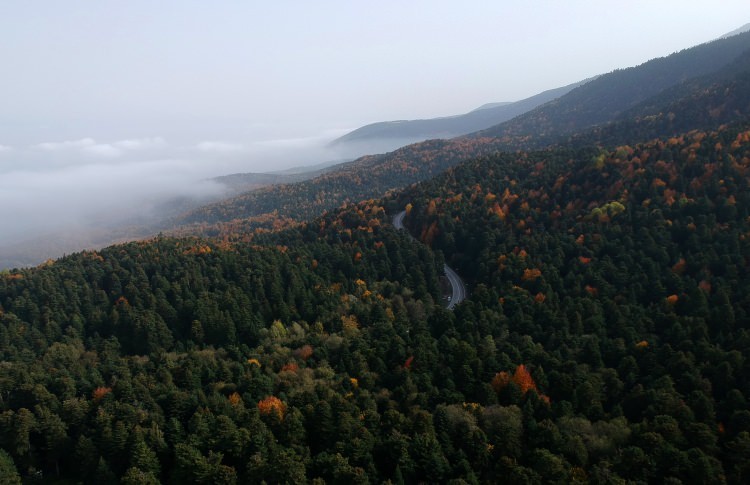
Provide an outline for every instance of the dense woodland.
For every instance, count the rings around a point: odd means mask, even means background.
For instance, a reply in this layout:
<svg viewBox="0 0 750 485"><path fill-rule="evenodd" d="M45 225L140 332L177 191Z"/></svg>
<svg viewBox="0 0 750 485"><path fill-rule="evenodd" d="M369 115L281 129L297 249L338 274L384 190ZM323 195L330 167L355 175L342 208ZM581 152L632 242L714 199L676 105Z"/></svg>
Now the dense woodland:
<svg viewBox="0 0 750 485"><path fill-rule="evenodd" d="M750 132L744 127L712 133L697 132L631 147L551 151L499 156L464 164L400 197L411 202L407 223L423 241L442 251L474 286L470 302L457 308L457 322L476 322L516 364L526 364L550 402L553 418L545 424L548 440L539 445L565 459L563 468L583 466L590 478L603 470L589 461L596 455L588 445L584 462L570 456L575 435L583 440L608 439L601 430L588 437L580 430L616 422L626 425L619 444L609 440L608 465L623 479L639 481L662 481L666 476L691 483L746 482L750 455L737 452L750 440L748 412L750 336L748 332L750 233L748 178ZM576 415L578 432L565 429L565 418ZM505 377L496 388L500 402L508 391Z"/></svg>
<svg viewBox="0 0 750 485"><path fill-rule="evenodd" d="M0 276L0 482L47 481L98 483L255 483L265 482L399 483L432 482L595 483L744 483L750 475L749 297L750 207L747 172L750 165L750 130L741 125L615 148L556 149L496 155L464 163L436 178L380 201L364 201L282 232L257 234L252 243L166 237L73 255L33 269L9 271ZM450 313L441 301L439 275L444 259L454 265L470 285L471 297ZM407 207L406 224L422 244L390 227L390 214Z"/></svg>
<svg viewBox="0 0 750 485"><path fill-rule="evenodd" d="M413 399L423 401L410 377L411 360L431 348L420 345L428 338L428 319L441 312L437 273L442 266L429 249L383 225L384 210L374 203L364 203L340 214L280 235L273 244L220 246L203 240L163 238L74 255L36 269L6 273L0 277L0 346L3 362L0 368L0 444L24 475L54 479L60 477L96 483L122 476L125 483L162 480L178 483L284 481L299 482L302 477L350 480L393 476L399 463L390 458L389 436L395 432L406 445L414 424L408 418ZM3 483L8 483L9 457L3 456ZM387 423L379 418L391 408Z"/></svg>
<svg viewBox="0 0 750 485"><path fill-rule="evenodd" d="M211 238L165 236L72 255L34 268L0 272L0 483L610 483L749 483L750 472L750 124L733 124L749 115L748 57L736 57L750 33L608 75L616 90L598 80L581 88L509 125L501 137L429 141L387 154L367 157L307 181L262 189L185 215L177 234L199 233ZM454 266L469 285L470 297L451 311L445 309L443 263ZM579 107L597 100L609 112L608 125ZM406 209L405 224L415 239L391 226L391 216ZM574 130L599 123L594 130L581 134ZM679 84L687 72L698 77Z"/></svg>
<svg viewBox="0 0 750 485"><path fill-rule="evenodd" d="M389 192L432 177L463 161L497 152L502 146L498 140L489 138L474 139L434 140L407 146L386 154L366 156L355 161L343 164L336 169L310 180L289 184L276 185L253 191L191 211L172 222L177 228L170 231L177 235L195 235L217 237L226 240L249 239L257 232L273 231L292 226L349 203L382 196Z"/></svg>

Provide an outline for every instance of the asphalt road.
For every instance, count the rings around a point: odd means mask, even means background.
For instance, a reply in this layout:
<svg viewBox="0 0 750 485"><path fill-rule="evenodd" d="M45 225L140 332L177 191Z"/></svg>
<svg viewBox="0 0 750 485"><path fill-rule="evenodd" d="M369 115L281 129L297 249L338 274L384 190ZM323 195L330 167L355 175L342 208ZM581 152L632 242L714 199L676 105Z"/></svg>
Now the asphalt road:
<svg viewBox="0 0 750 485"><path fill-rule="evenodd" d="M467 294L465 286L463 281L453 269L446 265L444 265L445 276L448 278L452 288L452 296L448 304L447 308L452 310L457 304L462 302L466 298Z"/></svg>
<svg viewBox="0 0 750 485"><path fill-rule="evenodd" d="M400 212L393 217L393 224L396 229L401 230L405 230L403 223L404 218L406 214L406 210Z"/></svg>
<svg viewBox="0 0 750 485"><path fill-rule="evenodd" d="M452 310L455 306L466 299L467 293L465 285L463 281L453 269L446 265L444 265L444 272L451 285L452 291L452 295L449 301L447 308ZM403 221L407 211L401 211L393 217L392 222L395 228L399 230L406 230L403 224Z"/></svg>

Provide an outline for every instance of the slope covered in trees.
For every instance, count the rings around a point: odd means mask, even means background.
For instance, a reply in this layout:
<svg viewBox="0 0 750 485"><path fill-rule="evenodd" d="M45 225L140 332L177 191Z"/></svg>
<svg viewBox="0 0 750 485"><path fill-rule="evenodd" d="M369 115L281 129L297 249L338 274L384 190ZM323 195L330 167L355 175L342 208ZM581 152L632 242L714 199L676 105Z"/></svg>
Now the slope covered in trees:
<svg viewBox="0 0 750 485"><path fill-rule="evenodd" d="M493 139L464 139L460 140L433 140L402 148L388 154L363 157L313 179L297 183L278 185L246 193L239 196L192 211L173 221L178 233L185 233L233 238L237 235L251 234L256 230L276 229L311 219L344 204L381 196L392 190L429 178L462 161L497 151L500 145Z"/></svg>
<svg viewBox="0 0 750 485"><path fill-rule="evenodd" d="M631 68L601 76L554 101L492 129L468 137L449 140L433 140L408 146L387 154L363 157L313 179L298 183L274 186L251 192L192 211L170 222L175 233L217 236L227 238L286 227L304 221L349 202L380 197L388 192L431 177L466 160L502 151L572 145L578 146L627 144L660 136L669 136L695 129L714 129L725 123L746 119L750 113L748 81L750 77L750 32L699 46Z"/></svg>
<svg viewBox="0 0 750 485"><path fill-rule="evenodd" d="M306 476L346 481L392 475L400 460L390 457L388 435L411 433L412 423L404 415L414 398L408 372L426 364L418 360L406 365L412 355L421 355L428 319L441 309L431 303L438 295L437 274L442 265L425 246L411 242L385 224L383 208L367 202L340 214L257 245L219 245L203 240L163 238L74 255L35 269L10 272L0 276L0 443L3 465L26 476L103 483L122 476L124 483L167 481L177 483L286 481L298 483ZM390 418L381 424L379 415L391 407Z"/></svg>
<svg viewBox="0 0 750 485"><path fill-rule="evenodd" d="M750 476L750 297L750 126L723 124L747 116L747 57L741 56L695 79L616 106L623 118L572 139L568 147L498 154L499 150L545 141L527 136L426 142L385 155L366 157L312 180L257 191L185 216L191 230L221 236L215 239L163 237L74 255L35 268L0 273L0 481L120 483L402 482L533 483L747 483ZM471 297L450 313L441 306L439 274L445 260L471 285ZM407 208L406 224L424 245L391 228L388 215ZM692 131L646 142L622 142L682 129ZM677 73L685 72L683 52L667 64ZM400 193L392 190L437 175ZM657 63L646 66L651 76L659 73ZM388 192L386 199L356 201Z"/></svg>
<svg viewBox="0 0 750 485"><path fill-rule="evenodd" d="M621 114L668 89L694 78L708 75L725 67L750 49L750 31L741 34L692 47L666 57L654 59L639 66L618 70L601 76L575 89L566 95L509 121L479 132L474 136L516 139L533 136L537 142L542 141L548 144L556 141L561 137L585 131L599 125L616 120Z"/></svg>
<svg viewBox="0 0 750 485"><path fill-rule="evenodd" d="M668 89L628 110L613 121L584 134L575 135L567 142L574 144L590 144L594 140L600 144L621 144L658 136L669 136L696 129L711 129L723 124L747 119L750 114L750 51L746 51L732 62L715 73L695 78Z"/></svg>
<svg viewBox="0 0 750 485"><path fill-rule="evenodd" d="M750 353L749 313L750 201L747 172L750 162L750 131L745 127L723 129L716 133L692 132L679 137L605 150L594 148L503 155L467 163L402 195L394 204L412 203L406 223L427 242L447 255L473 287L470 302L457 309L457 321L503 329L504 350L518 364L525 364L550 400L553 412L544 425L547 441L538 445L564 459L567 466L582 466L591 479L600 466L575 460L591 460L596 454L584 430L621 423L619 438L606 438L615 455L607 459L610 477L662 483L668 476L691 483L746 482L749 454L741 452L750 436L743 420L750 415L747 399L750 388L746 356ZM569 418L578 423L585 456L572 457L576 433L571 431ZM492 382L506 386L509 380L507 373Z"/></svg>
<svg viewBox="0 0 750 485"><path fill-rule="evenodd" d="M383 201L364 201L286 231L257 235L252 243L163 238L74 255L38 268L0 274L0 469L6 476L80 481L248 483L321 480L346 483L419 482L616 483L623 480L638 482L744 483L750 472L750 405L748 314L750 239L748 171L750 164L750 129L743 125L620 147L563 149L495 155L468 162ZM444 258L455 264L471 286L471 297L449 313L440 305L438 276ZM407 224L427 245L417 243L391 227L387 214L408 207Z"/></svg>

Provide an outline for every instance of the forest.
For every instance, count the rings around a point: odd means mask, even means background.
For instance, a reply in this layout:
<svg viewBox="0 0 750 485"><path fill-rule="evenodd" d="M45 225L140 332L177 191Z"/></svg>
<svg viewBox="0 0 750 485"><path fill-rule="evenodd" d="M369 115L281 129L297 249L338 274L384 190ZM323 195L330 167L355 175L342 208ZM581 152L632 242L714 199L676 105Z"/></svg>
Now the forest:
<svg viewBox="0 0 750 485"><path fill-rule="evenodd" d="M525 152L487 153L383 198L348 202L320 217L272 230L210 239L166 236L76 254L32 268L0 273L0 483L746 483L750 478L750 336L748 332L750 233L750 125L728 125L625 145L584 145ZM444 261L456 268L469 285L470 298L448 312L441 297L440 277ZM404 209L411 238L390 225L391 216Z"/></svg>
<svg viewBox="0 0 750 485"><path fill-rule="evenodd" d="M215 237L226 241L251 240L254 234L292 227L346 204L385 196L415 183L427 180L460 163L501 152L530 151L558 147L610 147L633 144L657 137L670 137L693 130L715 130L726 124L741 122L750 117L750 32L681 51L665 58L655 59L637 67L612 72L585 83L561 97L487 130L448 140L431 140L406 146L386 154L364 156L352 162L339 165L313 178L293 183L284 183L249 191L219 202L189 211L160 226L163 231L176 236L193 235Z"/></svg>
<svg viewBox="0 0 750 485"><path fill-rule="evenodd" d="M254 233L273 231L293 226L350 203L356 203L362 200L381 197L389 192L432 177L459 163L479 156L493 154L502 148L500 142L492 138L472 139L432 140L407 146L386 154L365 156L355 161L342 164L335 169L309 180L293 183L275 185L252 191L190 211L174 219L166 230L173 235L192 235L216 237L224 240L251 239Z"/></svg>

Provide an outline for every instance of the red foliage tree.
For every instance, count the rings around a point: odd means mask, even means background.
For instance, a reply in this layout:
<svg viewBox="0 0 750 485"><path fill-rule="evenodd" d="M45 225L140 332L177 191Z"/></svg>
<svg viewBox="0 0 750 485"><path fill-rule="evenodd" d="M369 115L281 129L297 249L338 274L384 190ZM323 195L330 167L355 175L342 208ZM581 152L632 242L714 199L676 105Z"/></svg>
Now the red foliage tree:
<svg viewBox="0 0 750 485"><path fill-rule="evenodd" d="M520 364L517 368L511 380L517 385L518 385L524 395L525 393L532 389L536 391L537 389L536 385L531 375L526 368L524 364Z"/></svg>

